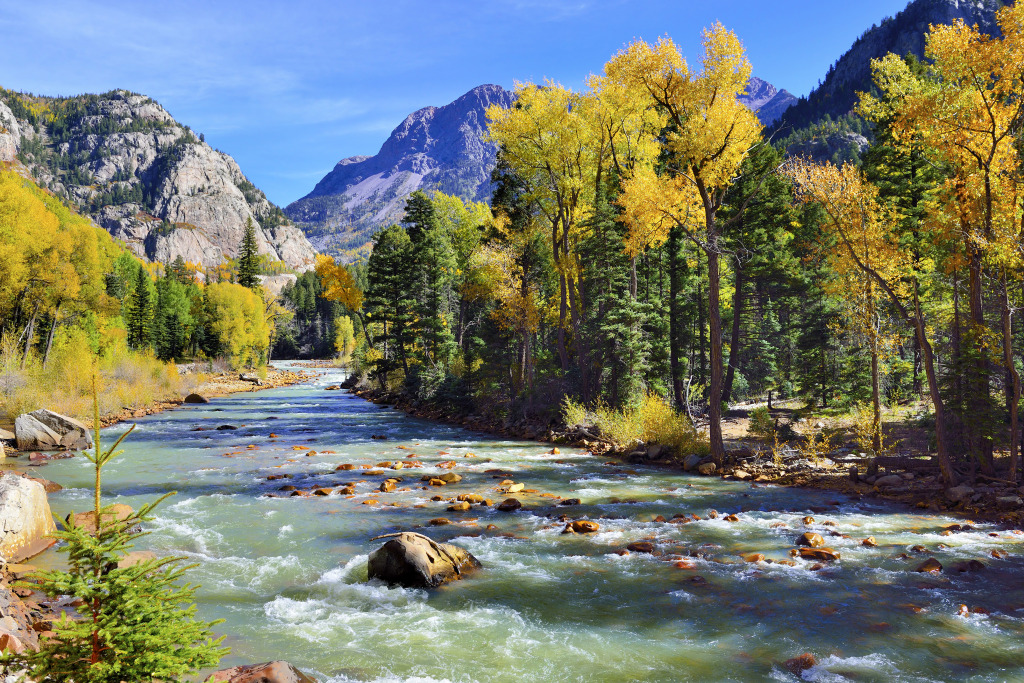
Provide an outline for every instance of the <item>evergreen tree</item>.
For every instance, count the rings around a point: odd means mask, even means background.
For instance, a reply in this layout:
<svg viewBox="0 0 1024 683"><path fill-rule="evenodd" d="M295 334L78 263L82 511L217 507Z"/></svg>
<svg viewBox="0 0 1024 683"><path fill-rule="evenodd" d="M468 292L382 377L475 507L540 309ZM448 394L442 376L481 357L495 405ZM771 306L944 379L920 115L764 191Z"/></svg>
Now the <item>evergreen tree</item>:
<svg viewBox="0 0 1024 683"><path fill-rule="evenodd" d="M393 369L401 368L406 378L409 374L407 347L411 341L410 328L414 318L416 303L414 282L416 274L412 257L413 247L405 229L397 225L392 225L375 235L373 250L368 261L368 287L365 297L364 305L369 321L380 327L374 335L381 356L374 364L382 387L386 385L387 376Z"/></svg>
<svg viewBox="0 0 1024 683"><path fill-rule="evenodd" d="M152 300L150 294L151 281L144 265L139 264L137 270L134 290L129 307L127 322L128 342L130 346L137 349L147 347L151 341Z"/></svg>
<svg viewBox="0 0 1024 683"><path fill-rule="evenodd" d="M239 252L238 262L237 283L255 291L260 287L259 274L259 265L255 226L251 217L247 218L242 243Z"/></svg>

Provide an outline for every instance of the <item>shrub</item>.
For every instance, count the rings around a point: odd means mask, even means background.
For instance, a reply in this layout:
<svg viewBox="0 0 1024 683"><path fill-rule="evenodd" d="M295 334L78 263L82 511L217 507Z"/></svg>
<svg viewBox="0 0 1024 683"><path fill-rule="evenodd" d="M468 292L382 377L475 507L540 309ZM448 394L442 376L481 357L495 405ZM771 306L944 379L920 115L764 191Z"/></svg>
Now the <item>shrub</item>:
<svg viewBox="0 0 1024 683"><path fill-rule="evenodd" d="M748 434L757 438L770 439L774 439L776 435L776 425L767 407L763 406L753 409L749 415Z"/></svg>
<svg viewBox="0 0 1024 683"><path fill-rule="evenodd" d="M709 452L708 443L699 435L687 416L677 412L660 397L648 392L636 406L617 410L600 403L590 410L567 397L562 402L563 421L568 425L592 427L598 434L612 442L618 450L625 450L638 444L655 443L669 447L677 458L693 453L705 455Z"/></svg>

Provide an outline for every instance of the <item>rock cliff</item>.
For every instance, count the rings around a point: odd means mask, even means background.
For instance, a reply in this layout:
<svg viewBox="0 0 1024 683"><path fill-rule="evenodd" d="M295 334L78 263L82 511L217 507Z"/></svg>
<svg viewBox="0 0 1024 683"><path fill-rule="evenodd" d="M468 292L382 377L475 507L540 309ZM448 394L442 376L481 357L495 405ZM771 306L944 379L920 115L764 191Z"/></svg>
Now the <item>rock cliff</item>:
<svg viewBox="0 0 1024 683"><path fill-rule="evenodd" d="M247 219L255 222L260 253L300 271L311 267L315 253L304 234L247 179L231 156L213 149L149 97L124 91L64 98L43 98L0 90L0 161L20 161L41 185L67 200L142 257L166 263L179 256L205 268L237 255Z"/></svg>
<svg viewBox="0 0 1024 683"><path fill-rule="evenodd" d="M762 124L767 126L775 122L789 106L796 102L797 98L786 90L779 90L773 85L757 77L753 77L748 81L747 92L738 99L756 113Z"/></svg>

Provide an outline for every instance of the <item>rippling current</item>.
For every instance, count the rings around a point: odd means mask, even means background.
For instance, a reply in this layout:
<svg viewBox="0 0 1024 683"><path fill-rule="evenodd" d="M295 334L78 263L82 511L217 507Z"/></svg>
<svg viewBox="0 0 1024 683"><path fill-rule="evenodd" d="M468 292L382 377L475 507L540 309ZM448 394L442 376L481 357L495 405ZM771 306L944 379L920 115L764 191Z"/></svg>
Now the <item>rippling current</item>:
<svg viewBox="0 0 1024 683"><path fill-rule="evenodd" d="M802 677L814 681L1024 681L1024 536L979 523L971 531L941 535L945 526L965 520L829 493L722 481L639 466L618 466L574 448L552 455L548 444L502 440L405 416L327 387L344 379L340 371L323 371L311 384L230 396L140 419L120 458L105 469L104 500L138 506L173 489L137 548L187 557L198 564L188 577L199 584L200 617L226 620L217 627L233 650L221 666L283 658L324 681L797 681L782 662L806 651L818 660ZM437 591L408 590L366 581L366 555L381 544L372 536L420 527L424 534L468 548L485 568ZM68 487L50 497L55 513L90 508L90 466L80 457L51 463L38 473ZM429 499L471 492L501 501L497 486L506 477L539 492L520 496L527 509L512 514L475 506L470 512L447 512L448 503ZM812 572L813 562L746 563L741 555L758 552L773 560L788 560L796 538L805 531L818 531L843 559ZM357 481L354 497L273 497L282 485L335 487ZM454 459L462 482L424 491L419 478ZM368 475L369 470L335 471L339 464L367 465L413 458L426 467ZM595 535L562 535L561 514L595 519L602 527ZM654 541L660 555L615 553L638 539ZM947 567L939 576L911 571L930 555ZM987 565L979 572L953 573L953 565L975 558ZM555 507L543 493L583 500L579 507ZM651 520L682 513L703 518L683 525ZM397 492L379 493L383 478L404 476ZM35 562L46 567L61 560L52 550ZM128 427L123 424L104 431L107 444ZM448 526L425 526L441 515L454 521ZM266 481L271 474L292 474L290 479ZM878 547L860 544L873 535Z"/></svg>

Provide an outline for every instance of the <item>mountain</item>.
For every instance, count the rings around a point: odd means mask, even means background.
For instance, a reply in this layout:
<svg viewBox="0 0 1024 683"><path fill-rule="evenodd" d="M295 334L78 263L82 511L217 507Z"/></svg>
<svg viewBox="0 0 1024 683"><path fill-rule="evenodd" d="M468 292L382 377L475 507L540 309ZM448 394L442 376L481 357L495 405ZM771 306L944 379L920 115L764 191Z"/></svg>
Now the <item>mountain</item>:
<svg viewBox="0 0 1024 683"><path fill-rule="evenodd" d="M378 228L399 221L404 214L405 198L416 189L435 189L470 200L489 201L491 191L490 174L495 162L496 146L483 140L486 129L486 108L494 104L510 108L514 94L497 85L480 85L443 107L426 107L411 114L394 130L376 155L344 158L304 197L286 207L285 214L303 228L311 241L320 250L351 259L351 252L364 247Z"/></svg>
<svg viewBox="0 0 1024 683"><path fill-rule="evenodd" d="M315 252L304 234L248 180L232 157L211 147L149 97L121 90L66 98L39 97L0 89L0 161L21 162L40 185L65 199L127 245L138 256L166 263L179 256L194 264L210 268L237 254L248 218L256 222L259 252L295 270L312 268Z"/></svg>
<svg viewBox="0 0 1024 683"><path fill-rule="evenodd" d="M960 19L968 25L976 24L985 33L999 33L994 14L1007 3L1000 0L912 0L904 10L865 31L854 43L831 67L820 84L806 97L802 97L784 112L773 128L783 131L802 129L822 121L827 116L834 120L851 113L858 100L858 92L871 91L872 83L870 62L891 52L900 55L913 54L919 58L923 57L926 35L931 25L949 25Z"/></svg>
<svg viewBox="0 0 1024 683"><path fill-rule="evenodd" d="M779 90L773 85L757 77L751 77L748 82L746 93L738 98L742 103L755 112L763 125L768 126L775 122L797 99L794 95L785 90Z"/></svg>

